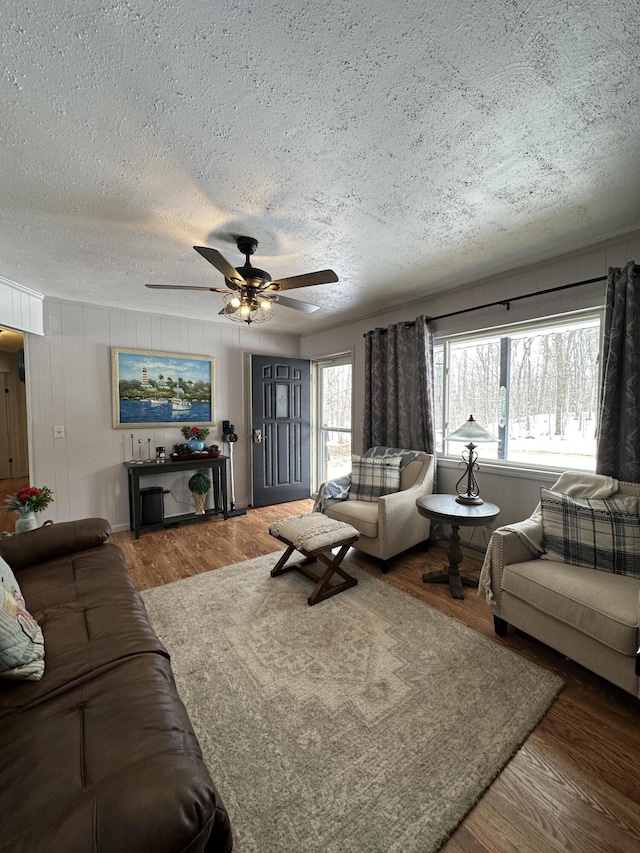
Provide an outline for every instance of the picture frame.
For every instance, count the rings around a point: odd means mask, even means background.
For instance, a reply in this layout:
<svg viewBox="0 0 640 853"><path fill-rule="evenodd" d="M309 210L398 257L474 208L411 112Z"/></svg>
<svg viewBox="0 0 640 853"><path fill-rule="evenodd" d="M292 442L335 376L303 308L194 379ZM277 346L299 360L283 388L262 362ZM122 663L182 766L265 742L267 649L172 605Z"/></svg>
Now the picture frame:
<svg viewBox="0 0 640 853"><path fill-rule="evenodd" d="M112 347L111 351L112 375L113 429L124 429L173 427L190 423L201 425L213 425L215 421L215 359L209 356L147 350L118 348Z"/></svg>

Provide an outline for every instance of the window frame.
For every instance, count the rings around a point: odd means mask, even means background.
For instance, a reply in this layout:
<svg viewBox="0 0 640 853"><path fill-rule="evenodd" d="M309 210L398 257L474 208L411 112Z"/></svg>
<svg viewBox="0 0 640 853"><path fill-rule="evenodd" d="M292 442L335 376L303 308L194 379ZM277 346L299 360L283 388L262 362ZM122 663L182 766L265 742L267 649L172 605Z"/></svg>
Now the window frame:
<svg viewBox="0 0 640 853"><path fill-rule="evenodd" d="M603 305L575 311L499 325L460 332L450 333L443 331L434 333L434 363L439 349L442 353L442 386L440 390L442 398L442 421L436 424L436 434L441 431L442 439L436 445L438 461L445 468L459 467L460 454L456 452L454 444L445 441L444 437L460 424L449 426L449 384L448 379L451 361L451 348L453 344L468 342L481 342L508 336L524 336L528 333L546 331L552 331L554 327L561 327L597 321L599 330L599 341L597 361L597 398L596 411L599 407L602 381L604 323L605 309ZM484 470L505 474L513 474L520 477L536 479L545 474L556 476L564 470L583 470L565 465L543 465L505 459L491 459L482 459L482 466Z"/></svg>
<svg viewBox="0 0 640 853"><path fill-rule="evenodd" d="M312 455L312 492L314 496L322 482L323 470L323 446L322 437L324 432L339 432L351 435L351 448L353 453L354 413L354 392L353 388L354 372L354 361L352 352L346 352L317 359L312 362L313 400ZM351 424L349 428L326 425L322 424L323 382L323 369L342 365L349 365L351 369Z"/></svg>

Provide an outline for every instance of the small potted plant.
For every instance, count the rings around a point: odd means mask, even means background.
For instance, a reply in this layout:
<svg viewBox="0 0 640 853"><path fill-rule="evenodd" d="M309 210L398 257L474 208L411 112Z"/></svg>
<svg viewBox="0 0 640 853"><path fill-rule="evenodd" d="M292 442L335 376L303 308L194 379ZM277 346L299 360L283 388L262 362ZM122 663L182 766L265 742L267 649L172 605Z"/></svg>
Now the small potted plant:
<svg viewBox="0 0 640 853"><path fill-rule="evenodd" d="M15 526L15 533L22 533L38 527L38 523L35 514L44 510L53 500L53 492L46 486L39 488L30 486L19 490L15 495L8 496L5 500L5 512L16 512L19 516Z"/></svg>
<svg viewBox="0 0 640 853"><path fill-rule="evenodd" d="M207 494L211 488L212 482L209 476L202 472L198 472L191 477L188 482L188 486L193 496L196 508L194 513L198 515L205 514L205 510L204 506Z"/></svg>
<svg viewBox="0 0 640 853"><path fill-rule="evenodd" d="M207 427L189 426L185 425L181 429L182 434L187 443L188 447L191 452L202 452L205 448L205 440L209 434L209 430Z"/></svg>

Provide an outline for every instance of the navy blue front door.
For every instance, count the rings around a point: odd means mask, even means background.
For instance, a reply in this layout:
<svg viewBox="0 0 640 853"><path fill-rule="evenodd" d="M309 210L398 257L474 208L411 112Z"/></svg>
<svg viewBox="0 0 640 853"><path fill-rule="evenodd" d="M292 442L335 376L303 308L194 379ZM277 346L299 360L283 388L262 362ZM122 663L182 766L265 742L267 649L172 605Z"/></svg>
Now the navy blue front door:
<svg viewBox="0 0 640 853"><path fill-rule="evenodd" d="M310 364L308 360L251 355L252 388L252 505L258 507L310 497Z"/></svg>

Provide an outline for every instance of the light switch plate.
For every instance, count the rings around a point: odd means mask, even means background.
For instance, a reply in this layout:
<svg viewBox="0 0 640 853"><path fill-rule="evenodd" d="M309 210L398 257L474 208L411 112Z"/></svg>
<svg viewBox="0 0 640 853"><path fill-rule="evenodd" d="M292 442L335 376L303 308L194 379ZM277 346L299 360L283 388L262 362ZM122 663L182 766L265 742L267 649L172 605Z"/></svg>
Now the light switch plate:
<svg viewBox="0 0 640 853"><path fill-rule="evenodd" d="M65 436L65 429L64 425L57 425L55 426L54 427L54 438L64 438Z"/></svg>

